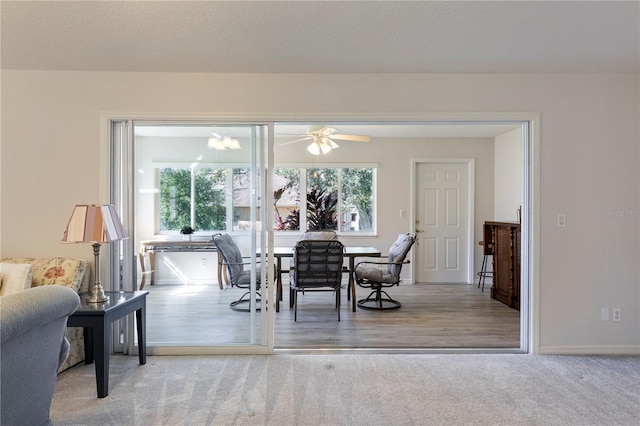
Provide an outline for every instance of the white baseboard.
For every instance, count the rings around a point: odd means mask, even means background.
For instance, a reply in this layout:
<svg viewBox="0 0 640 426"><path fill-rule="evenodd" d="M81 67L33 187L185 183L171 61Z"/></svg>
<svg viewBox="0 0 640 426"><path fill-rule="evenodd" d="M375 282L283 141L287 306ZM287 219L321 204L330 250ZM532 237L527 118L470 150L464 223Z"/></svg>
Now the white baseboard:
<svg viewBox="0 0 640 426"><path fill-rule="evenodd" d="M596 346L540 346L537 354L546 354L585 355L640 355L640 345L600 345Z"/></svg>

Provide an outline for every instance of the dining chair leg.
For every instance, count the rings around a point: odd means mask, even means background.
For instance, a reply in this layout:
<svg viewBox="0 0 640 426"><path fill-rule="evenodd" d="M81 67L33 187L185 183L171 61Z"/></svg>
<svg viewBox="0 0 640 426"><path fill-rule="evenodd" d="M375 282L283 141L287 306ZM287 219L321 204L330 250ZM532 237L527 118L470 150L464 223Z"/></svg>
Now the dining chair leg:
<svg viewBox="0 0 640 426"><path fill-rule="evenodd" d="M292 292L292 296L294 311L294 322L298 321L297 320L297 290L293 290Z"/></svg>

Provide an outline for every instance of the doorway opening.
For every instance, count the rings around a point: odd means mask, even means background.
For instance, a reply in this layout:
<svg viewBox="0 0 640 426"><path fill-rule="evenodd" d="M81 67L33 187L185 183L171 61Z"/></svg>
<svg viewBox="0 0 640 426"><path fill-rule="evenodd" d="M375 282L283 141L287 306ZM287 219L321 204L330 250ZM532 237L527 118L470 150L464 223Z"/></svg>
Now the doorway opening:
<svg viewBox="0 0 640 426"><path fill-rule="evenodd" d="M290 318L286 272L282 278L283 297L280 312L256 312L253 320L237 317L238 312L217 311L211 324L219 325L238 320L245 325L218 328L225 331L251 328L250 335L258 336L262 348L239 348L233 343L213 339L201 317L214 309L205 305L225 306L218 298L231 294L229 289L220 290L217 273L212 272L218 265L216 253L158 253L155 266L157 274L153 289L171 290L170 298L183 301L192 300L198 304L185 309L197 317L186 320L187 327L175 333L171 343L161 342L162 337L149 339L150 353L267 353L273 351L344 350L397 351L454 351L458 350L528 352L528 314L503 306L476 288L473 279L482 260L476 247L479 215L487 209L489 192L493 192L492 183L476 179L470 189L473 209L467 247L468 259L458 255L458 265L467 263L466 285L461 285L423 286L416 271L426 260L416 249L410 255L412 267L403 269L403 284L393 290L395 297L406 301L394 317L358 309L353 313L350 303L342 303L342 320L337 323L333 312L309 293L296 322ZM314 173L335 170L343 182L346 169L371 169L374 202L368 228L364 226L357 208L345 201L336 220L340 241L349 246L375 246L384 255L398 233L416 231L416 209L413 205L412 166L419 158L474 158L473 165L466 173L473 178L495 164L495 149L489 154L479 154L506 132L520 131L522 152L530 150L528 123L520 121L506 122L404 123L374 122L323 122L323 126L337 129L343 134L370 135L372 140L365 145L357 141L338 141L339 147L326 154L314 155L308 148L308 143L289 143L320 123L318 122L267 122L256 134L264 135L263 145L269 152L260 154L268 167L256 166L255 170L265 174L263 198L255 203L255 221L247 225L233 208L234 200L216 203L232 216L224 219L225 226L231 222L232 230L264 242L264 254L276 247L293 246L306 228L290 230L276 230L274 208L281 216L288 207L278 209L274 192L278 184L275 169L300 170L298 193L306 194L310 187L308 177ZM131 228L136 236L129 249L131 270L139 287L144 274L139 261L142 233L138 234L150 216L145 209L160 209L160 170L174 161L169 155L156 164L151 183L143 183L139 175L124 184L139 196L154 200L150 202L139 199L128 203L132 213ZM464 310L479 306L487 310L480 315L495 322L487 326L488 335L452 330L433 332L424 327L437 318L445 325ZM199 140L200 147L208 149L209 135L153 136L152 151L169 145L183 153L192 141ZM157 336L167 336L172 328L177 329L176 308L166 305L160 309L157 321L147 321L148 328L160 323L162 330ZM136 124L157 125L157 121L132 121L131 158L137 159L128 166L132 172L145 155L137 146L147 136L135 135ZM220 191L233 194L233 170L245 164L249 159L225 162L232 175L210 185ZM529 226L527 216L530 206L527 178L521 186L523 229ZM459 330L467 330L478 319L458 317ZM529 176L531 164L524 153L520 161L523 175ZM199 342L188 336L191 330L201 330L208 340ZM178 126L174 123L163 123L165 130L172 127L193 130L198 126ZM528 293L529 281L523 268L522 293ZM265 270L273 269L276 259L264 257ZM306 205L298 201L298 214L307 219ZM192 283L202 280L203 286L183 286L180 276ZM275 296L275 278L271 287L266 283L272 301ZM527 249L522 252L523 263L530 263ZM341 197L348 190L340 186L336 193ZM506 337L504 323L513 324ZM369 332L357 324L365 324L375 331ZM483 160L488 156L494 158L490 164ZM163 235L154 228L152 236ZM184 238L175 231L173 238ZM272 140L265 140L268 133L273 135Z"/></svg>

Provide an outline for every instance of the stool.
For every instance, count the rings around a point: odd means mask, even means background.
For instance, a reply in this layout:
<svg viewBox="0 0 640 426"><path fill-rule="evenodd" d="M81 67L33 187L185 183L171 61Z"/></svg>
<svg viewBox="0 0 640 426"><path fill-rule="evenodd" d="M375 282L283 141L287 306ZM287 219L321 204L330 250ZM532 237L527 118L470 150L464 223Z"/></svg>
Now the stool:
<svg viewBox="0 0 640 426"><path fill-rule="evenodd" d="M477 274L479 278L478 283L478 288L481 287L481 291L484 292L484 285L486 277L493 279L493 271L487 271L488 256L492 255L492 248L490 244L486 247L484 247L483 254L483 259L481 267L481 271ZM480 241L478 245L484 246L484 241Z"/></svg>

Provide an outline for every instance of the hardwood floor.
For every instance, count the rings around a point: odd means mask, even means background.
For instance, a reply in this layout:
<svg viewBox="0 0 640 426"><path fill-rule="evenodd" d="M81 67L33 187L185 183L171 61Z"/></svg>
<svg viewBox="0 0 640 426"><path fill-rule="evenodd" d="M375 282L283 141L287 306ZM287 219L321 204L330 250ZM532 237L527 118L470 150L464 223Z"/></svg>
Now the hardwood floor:
<svg viewBox="0 0 640 426"><path fill-rule="evenodd" d="M483 293L474 285L448 284L414 284L391 288L389 293L403 304L400 309L388 311L371 311L358 308L355 313L351 311L351 302L347 303L346 291L342 291L341 321L337 322L333 293L307 293L298 297L298 322L293 322L293 309L289 308L287 287L279 313L275 313L275 349L364 349L447 349L518 348L520 343L520 312L489 297L488 287ZM198 346L244 344L249 343L250 315L246 312L232 311L228 304L242 295L243 290L235 288L222 291L216 285L157 285L145 288L149 290L147 309L147 334L149 346ZM256 339L260 340L262 312L256 315L258 326ZM368 293L365 289L357 288L357 298L364 298Z"/></svg>

